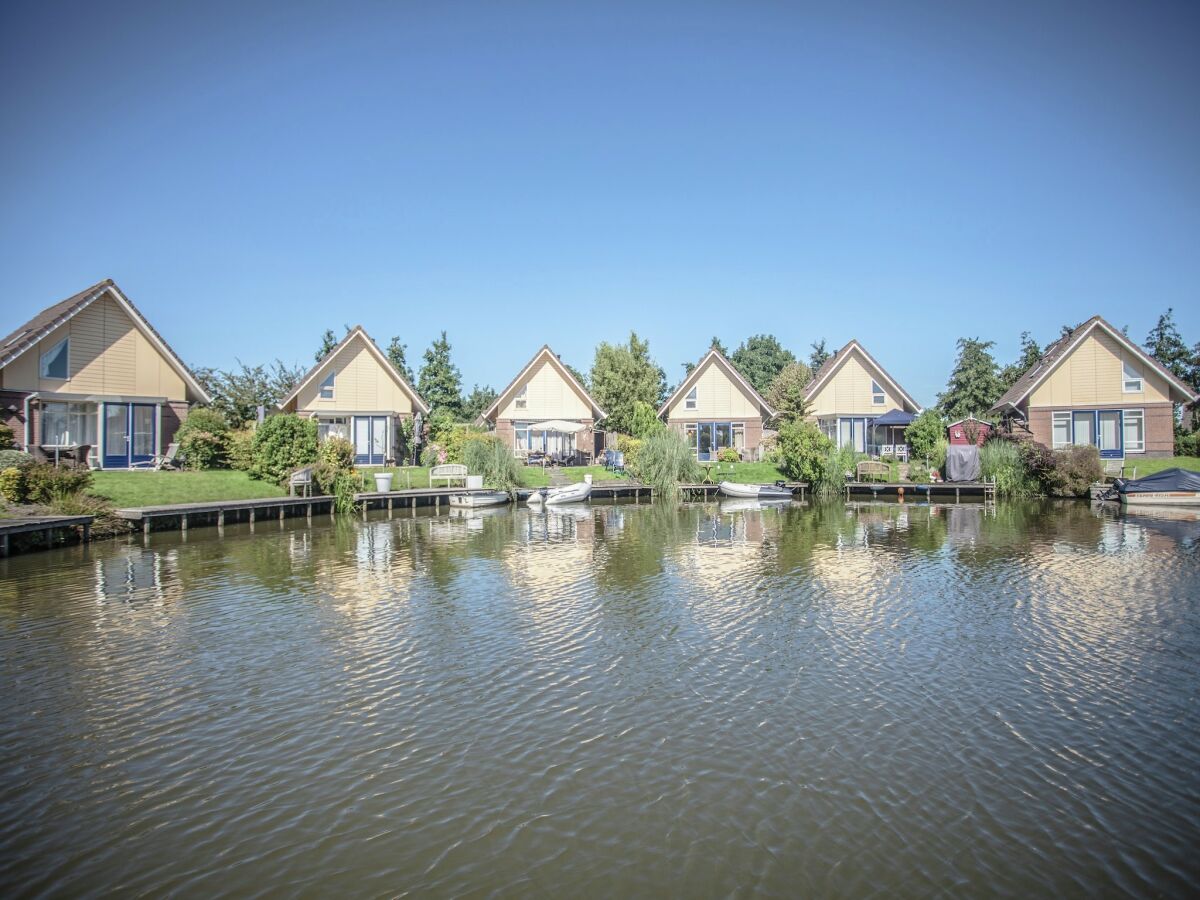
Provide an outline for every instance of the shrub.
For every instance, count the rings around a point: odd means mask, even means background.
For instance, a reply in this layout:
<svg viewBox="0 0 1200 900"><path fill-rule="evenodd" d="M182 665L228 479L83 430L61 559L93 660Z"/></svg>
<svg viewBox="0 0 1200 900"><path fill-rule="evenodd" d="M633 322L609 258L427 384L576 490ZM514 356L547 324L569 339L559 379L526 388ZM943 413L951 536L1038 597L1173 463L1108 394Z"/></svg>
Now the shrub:
<svg viewBox="0 0 1200 900"><path fill-rule="evenodd" d="M1053 451L1055 465L1048 486L1049 492L1056 496L1082 497L1088 495L1091 484L1103 480L1103 466L1097 448L1090 446L1073 446Z"/></svg>
<svg viewBox="0 0 1200 900"><path fill-rule="evenodd" d="M779 437L777 432L764 432L760 445L760 452L763 460L771 463L778 464L781 460L781 456L779 444Z"/></svg>
<svg viewBox="0 0 1200 900"><path fill-rule="evenodd" d="M811 421L785 423L779 430L778 443L781 469L791 480L807 482L815 488L826 478L826 462L834 449L833 442Z"/></svg>
<svg viewBox="0 0 1200 900"><path fill-rule="evenodd" d="M332 436L319 444L317 454L318 461L327 465L338 471L353 470L355 463L355 454L353 446L348 439L338 436Z"/></svg>
<svg viewBox="0 0 1200 900"><path fill-rule="evenodd" d="M853 474L858 460L867 458L865 454L856 453L851 446L844 446L840 448L831 449L824 459L824 466L819 479L813 484L813 493L828 495L840 492L845 482L847 473Z"/></svg>
<svg viewBox="0 0 1200 900"><path fill-rule="evenodd" d="M84 490L91 486L92 480L91 472L85 468L57 467L48 463L35 463L24 467L20 470L24 481L24 491L26 502L47 504L53 501L56 496Z"/></svg>
<svg viewBox="0 0 1200 900"><path fill-rule="evenodd" d="M253 443L254 431L249 429L230 431L226 439L227 462L230 468L241 471L250 471L253 465L254 455Z"/></svg>
<svg viewBox="0 0 1200 900"><path fill-rule="evenodd" d="M281 414L267 418L255 432L252 444L253 461L249 473L255 478L282 484L295 469L314 463L317 457L317 425L314 419L302 418L293 414Z"/></svg>
<svg viewBox="0 0 1200 900"><path fill-rule="evenodd" d="M5 450L13 448L14 444L14 434L13 430L10 426L0 424L0 450Z"/></svg>
<svg viewBox="0 0 1200 900"><path fill-rule="evenodd" d="M106 499L89 494L82 490L57 494L49 504L54 513L67 516L88 515L95 517L90 529L93 539L100 539L126 533L131 529L130 523L114 515L111 503Z"/></svg>
<svg viewBox="0 0 1200 900"><path fill-rule="evenodd" d="M684 482L693 482L699 479L699 468L694 453L685 440L677 431L665 429L639 442L634 457L637 463L631 466L628 452L626 458L626 465L630 472L644 483L653 486L655 497L665 497L677 494L679 485Z"/></svg>
<svg viewBox="0 0 1200 900"><path fill-rule="evenodd" d="M488 435L468 441L464 448L464 462L472 474L482 475L486 486L493 489L512 492L521 485L521 466L510 448L499 438Z"/></svg>
<svg viewBox="0 0 1200 900"><path fill-rule="evenodd" d="M1176 445L1176 455L1183 456L1200 456L1200 428L1191 432L1182 434L1177 438Z"/></svg>
<svg viewBox="0 0 1200 900"><path fill-rule="evenodd" d="M34 459L30 454L14 449L5 449L0 451L0 468L16 467L20 468L33 463Z"/></svg>
<svg viewBox="0 0 1200 900"><path fill-rule="evenodd" d="M659 417L656 409L648 403L639 400L634 402L630 423L630 430L633 436L638 439L644 439L664 431L666 426Z"/></svg>
<svg viewBox="0 0 1200 900"><path fill-rule="evenodd" d="M445 449L438 443L431 442L424 447L421 453L421 465L427 467L444 464L448 461L448 455Z"/></svg>
<svg viewBox="0 0 1200 900"><path fill-rule="evenodd" d="M26 488L24 475L22 469L14 466L10 466L0 470L0 497L9 502L16 503L24 503L26 498Z"/></svg>
<svg viewBox="0 0 1200 900"><path fill-rule="evenodd" d="M624 454L625 469L636 476L639 457L643 444L643 440L629 435L618 434L616 439L617 451Z"/></svg>
<svg viewBox="0 0 1200 900"><path fill-rule="evenodd" d="M946 424L941 415L934 409L926 409L906 428L905 437L910 449L910 457L930 461L935 454L938 443L946 440Z"/></svg>
<svg viewBox="0 0 1200 900"><path fill-rule="evenodd" d="M997 496L1018 499L1036 496L1040 493L1040 486L1030 473L1020 449L1012 441L992 439L985 442L980 450L981 475L986 479L995 479Z"/></svg>
<svg viewBox="0 0 1200 900"><path fill-rule="evenodd" d="M488 432L475 426L463 424L455 424L450 427L442 430L440 444L446 454L448 463L464 463L463 453L466 442L486 436Z"/></svg>
<svg viewBox="0 0 1200 900"><path fill-rule="evenodd" d="M739 452L734 448L728 447L719 451L718 456L718 461L724 463L734 463L739 462L741 458Z"/></svg>
<svg viewBox="0 0 1200 900"><path fill-rule="evenodd" d="M176 433L175 438L188 469L204 470L227 465L229 427L224 417L219 411L206 407L193 407Z"/></svg>

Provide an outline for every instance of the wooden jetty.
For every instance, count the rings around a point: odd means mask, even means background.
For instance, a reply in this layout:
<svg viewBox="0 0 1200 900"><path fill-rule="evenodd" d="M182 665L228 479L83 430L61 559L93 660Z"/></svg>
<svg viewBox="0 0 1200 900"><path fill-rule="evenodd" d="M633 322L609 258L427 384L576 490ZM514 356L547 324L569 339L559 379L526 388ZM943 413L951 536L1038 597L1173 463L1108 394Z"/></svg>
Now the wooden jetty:
<svg viewBox="0 0 1200 900"><path fill-rule="evenodd" d="M923 499L932 499L936 497L944 500L953 497L956 502L960 502L964 497L970 499L980 499L988 503L994 503L996 498L996 486L994 481L985 480L980 482L941 482L917 484L907 483L863 482L847 482L845 486L845 499L850 500L852 496L872 495L877 497Z"/></svg>
<svg viewBox="0 0 1200 900"><path fill-rule="evenodd" d="M94 517L90 515L78 516L54 516L7 519L0 519L0 556L8 556L10 548L10 536L17 534L39 533L48 535L53 532L62 529L80 527L82 531L82 542L87 543L90 539L90 531Z"/></svg>

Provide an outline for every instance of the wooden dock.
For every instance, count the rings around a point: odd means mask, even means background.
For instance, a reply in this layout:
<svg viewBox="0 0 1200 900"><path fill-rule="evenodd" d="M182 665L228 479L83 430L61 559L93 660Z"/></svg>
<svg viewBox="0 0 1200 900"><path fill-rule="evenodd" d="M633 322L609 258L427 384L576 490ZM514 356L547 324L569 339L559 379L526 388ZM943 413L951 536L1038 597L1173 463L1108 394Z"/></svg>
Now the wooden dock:
<svg viewBox="0 0 1200 900"><path fill-rule="evenodd" d="M55 516L6 519L0 519L0 556L8 556L10 549L10 536L17 534L39 533L48 535L56 530L79 527L82 529L82 542L87 543L90 539L90 531L94 517L90 515L80 516Z"/></svg>
<svg viewBox="0 0 1200 900"><path fill-rule="evenodd" d="M191 521L200 520L201 524L210 520L221 529L230 519L234 522L246 521L253 526L255 522L273 515L281 521L286 517L304 514L310 522L315 513L332 514L334 497L329 496L287 497L223 501L214 501L119 509L114 514L127 521L141 523L144 536L149 534L153 524L172 524L177 520L181 531L186 532Z"/></svg>
<svg viewBox="0 0 1200 900"><path fill-rule="evenodd" d="M848 501L852 496L872 495L878 497L928 499L953 497L956 502L960 502L964 497L970 499L980 499L988 503L994 503L996 498L996 482L987 480L979 482L940 482L919 484L872 482L847 482L845 489L845 497Z"/></svg>

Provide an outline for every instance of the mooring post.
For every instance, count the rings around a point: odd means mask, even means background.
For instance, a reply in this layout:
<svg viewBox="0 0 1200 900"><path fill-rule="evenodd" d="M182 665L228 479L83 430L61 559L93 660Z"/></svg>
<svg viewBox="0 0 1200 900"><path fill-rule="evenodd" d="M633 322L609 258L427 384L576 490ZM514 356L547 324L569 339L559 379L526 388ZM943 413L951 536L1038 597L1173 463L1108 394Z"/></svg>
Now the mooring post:
<svg viewBox="0 0 1200 900"><path fill-rule="evenodd" d="M310 501L306 506L306 514L307 522L311 525L313 514L312 508L312 504Z"/></svg>
<svg viewBox="0 0 1200 900"><path fill-rule="evenodd" d="M91 522L85 522L82 527L82 539L85 544L90 541Z"/></svg>
<svg viewBox="0 0 1200 900"><path fill-rule="evenodd" d="M225 513L224 509L218 510L217 524L219 533L223 533L225 522Z"/></svg>
<svg viewBox="0 0 1200 900"><path fill-rule="evenodd" d="M188 528L188 516L185 512L181 516L181 531L186 532Z"/></svg>
<svg viewBox="0 0 1200 900"><path fill-rule="evenodd" d="M144 516L142 522L143 520L143 534L144 538L148 539L150 534L151 527L151 523L150 518Z"/></svg>

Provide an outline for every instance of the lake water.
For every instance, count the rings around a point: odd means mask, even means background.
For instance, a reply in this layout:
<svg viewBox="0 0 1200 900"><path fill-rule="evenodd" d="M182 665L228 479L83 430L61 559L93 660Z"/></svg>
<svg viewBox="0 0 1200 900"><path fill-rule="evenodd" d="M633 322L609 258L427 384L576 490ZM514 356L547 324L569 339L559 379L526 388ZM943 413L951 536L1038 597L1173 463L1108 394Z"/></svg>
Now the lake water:
<svg viewBox="0 0 1200 900"><path fill-rule="evenodd" d="M0 884L6 896L48 893L589 896L844 896L1184 894L1200 876L1200 522L1105 513L1080 503L1058 506L876 505L754 510L743 505L595 505L557 513L513 511L285 524L154 535L150 542L100 544L0 560Z"/></svg>

